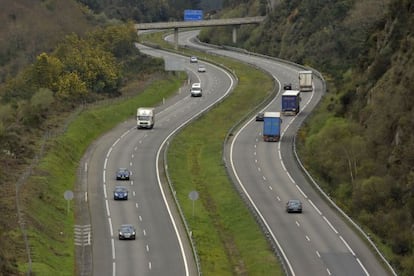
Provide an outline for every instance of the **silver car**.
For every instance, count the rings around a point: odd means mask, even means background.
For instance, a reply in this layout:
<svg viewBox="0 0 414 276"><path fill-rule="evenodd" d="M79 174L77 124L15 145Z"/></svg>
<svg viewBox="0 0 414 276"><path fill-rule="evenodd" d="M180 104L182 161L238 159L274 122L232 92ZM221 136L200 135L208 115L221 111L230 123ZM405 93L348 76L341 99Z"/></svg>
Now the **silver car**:
<svg viewBox="0 0 414 276"><path fill-rule="evenodd" d="M136 230L134 226L130 224L122 224L118 231L119 233L119 240L126 240L124 239L135 240L136 238Z"/></svg>
<svg viewBox="0 0 414 276"><path fill-rule="evenodd" d="M286 204L286 210L288 213L292 213L294 212L298 213L302 213L302 204L300 200L296 199L290 199Z"/></svg>

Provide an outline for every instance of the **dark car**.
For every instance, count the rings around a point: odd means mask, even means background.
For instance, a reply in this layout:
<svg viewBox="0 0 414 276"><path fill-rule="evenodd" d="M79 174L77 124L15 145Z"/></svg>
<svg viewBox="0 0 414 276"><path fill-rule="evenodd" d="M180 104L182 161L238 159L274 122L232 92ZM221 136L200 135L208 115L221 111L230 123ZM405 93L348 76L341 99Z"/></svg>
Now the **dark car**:
<svg viewBox="0 0 414 276"><path fill-rule="evenodd" d="M119 168L116 174L116 180L129 180L130 178L130 171L128 169L124 168Z"/></svg>
<svg viewBox="0 0 414 276"><path fill-rule="evenodd" d="M256 115L256 119L254 120L259 121L264 121L264 114L265 113L261 112Z"/></svg>
<svg viewBox="0 0 414 276"><path fill-rule="evenodd" d="M292 90L292 84L290 83L285 83L283 87L284 90Z"/></svg>
<svg viewBox="0 0 414 276"><path fill-rule="evenodd" d="M135 240L136 238L136 230L134 226L130 224L122 224L118 231L119 233L119 240L129 239L131 240Z"/></svg>
<svg viewBox="0 0 414 276"><path fill-rule="evenodd" d="M116 186L113 192L114 200L128 200L128 189L124 186Z"/></svg>
<svg viewBox="0 0 414 276"><path fill-rule="evenodd" d="M288 213L292 213L294 212L298 213L302 213L302 204L300 200L296 199L292 199L288 201L286 205L286 210Z"/></svg>

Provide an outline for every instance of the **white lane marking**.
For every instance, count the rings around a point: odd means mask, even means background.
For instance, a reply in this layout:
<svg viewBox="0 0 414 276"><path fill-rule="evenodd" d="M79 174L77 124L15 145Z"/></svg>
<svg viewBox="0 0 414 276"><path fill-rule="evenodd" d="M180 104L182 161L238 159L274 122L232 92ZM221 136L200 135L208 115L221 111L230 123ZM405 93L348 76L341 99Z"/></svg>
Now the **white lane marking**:
<svg viewBox="0 0 414 276"><path fill-rule="evenodd" d="M355 254L351 247L349 245L344 239L342 236L339 236L339 237L341 240L345 245L351 253L354 257L355 255Z"/></svg>
<svg viewBox="0 0 414 276"><path fill-rule="evenodd" d="M110 217L110 212L108 200L105 200L106 208L107 212L107 216Z"/></svg>
<svg viewBox="0 0 414 276"><path fill-rule="evenodd" d="M124 132L120 137L121 138L122 138L127 135L130 131L131 130L128 130Z"/></svg>
<svg viewBox="0 0 414 276"><path fill-rule="evenodd" d="M303 196L303 197L307 199L308 197L307 196L297 184L295 184L296 187Z"/></svg>
<svg viewBox="0 0 414 276"><path fill-rule="evenodd" d="M268 186L270 190L273 190L272 186Z"/></svg>
<svg viewBox="0 0 414 276"><path fill-rule="evenodd" d="M113 230L111 218L109 216L108 221L110 228L110 233L111 237L114 235Z"/></svg>
<svg viewBox="0 0 414 276"><path fill-rule="evenodd" d="M103 186L104 198L107 199L107 193L106 184L103 184Z"/></svg>
<svg viewBox="0 0 414 276"><path fill-rule="evenodd" d="M312 201L313 200L308 199L308 201L318 213L320 215L322 215L322 213Z"/></svg>
<svg viewBox="0 0 414 276"><path fill-rule="evenodd" d="M359 258L356 258L357 261L363 270L365 274L365 275L369 276L370 275L368 271L366 269L362 263Z"/></svg>
<svg viewBox="0 0 414 276"><path fill-rule="evenodd" d="M323 218L330 227L335 233L336 234L340 233L335 229L335 228L325 216L322 216Z"/></svg>
<svg viewBox="0 0 414 276"><path fill-rule="evenodd" d="M120 138L119 138L113 143L112 147L114 147L120 140Z"/></svg>
<svg viewBox="0 0 414 276"><path fill-rule="evenodd" d="M295 221L296 225L299 227L300 227L300 223L297 221Z"/></svg>
<svg viewBox="0 0 414 276"><path fill-rule="evenodd" d="M319 251L316 250L316 256L317 254L318 258L321 258L321 256L319 252Z"/></svg>
<svg viewBox="0 0 414 276"><path fill-rule="evenodd" d="M286 173L289 178L293 184L296 184L295 180L293 178L287 170L285 170Z"/></svg>
<svg viewBox="0 0 414 276"><path fill-rule="evenodd" d="M310 240L309 236L306 235L305 237L308 242L310 242Z"/></svg>
<svg viewBox="0 0 414 276"><path fill-rule="evenodd" d="M112 255L114 261L116 259L115 254L115 249L114 240L112 237L111 241L112 249Z"/></svg>
<svg viewBox="0 0 414 276"><path fill-rule="evenodd" d="M107 159L109 157L113 149L113 147L111 146L108 151L106 157Z"/></svg>

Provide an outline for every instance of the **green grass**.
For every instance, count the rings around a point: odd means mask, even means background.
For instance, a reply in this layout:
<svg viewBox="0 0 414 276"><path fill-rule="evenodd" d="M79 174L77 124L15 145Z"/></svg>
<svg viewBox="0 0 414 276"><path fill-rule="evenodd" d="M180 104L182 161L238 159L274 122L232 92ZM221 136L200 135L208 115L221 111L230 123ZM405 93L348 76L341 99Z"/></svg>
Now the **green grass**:
<svg viewBox="0 0 414 276"><path fill-rule="evenodd" d="M277 259L272 252L259 227L229 180L222 158L223 143L230 129L254 110L266 99L271 95L273 84L271 77L258 70L246 65L224 57L212 57L202 53L182 49L178 51L187 55L196 55L200 58L224 65L237 74L239 81L238 86L227 99L215 108L187 127L175 137L170 146L168 152L169 173L177 193L178 199L191 229L201 261L201 268L203 275L283 275ZM198 191L200 198L195 202L194 215L192 201L188 199L188 194L194 190ZM158 43L164 48L172 48L167 44L158 36L152 36L150 41Z"/></svg>
<svg viewBox="0 0 414 276"><path fill-rule="evenodd" d="M123 121L134 116L138 106L155 106L163 100L178 91L186 77L183 73L178 76L169 76L150 85L140 94L123 101L112 101L83 111L69 126L64 134L50 141L47 153L41 161L35 172L25 185L24 195L30 195L25 198L25 217L28 222L28 234L32 257L32 271L37 275L75 275L73 230L74 224L74 217L73 206L70 206L68 213L67 202L63 196L66 190L74 191L76 180L76 173L80 160L88 146L101 135ZM27 272L28 264L22 263L18 266L21 272Z"/></svg>
<svg viewBox="0 0 414 276"><path fill-rule="evenodd" d="M178 134L171 144L168 153L169 172L181 206L189 222L201 261L201 267L203 275L240 275L244 274L257 275L282 275L276 259L257 224L249 212L228 178L222 159L223 142L230 128L259 104L265 97L269 96L273 83L270 77L250 67L227 60L226 65L236 71L239 78L239 85L229 98ZM194 217L192 217L192 203L188 198L188 193L193 190L198 191L200 198L195 203ZM259 82L261 89L256 89Z"/></svg>
<svg viewBox="0 0 414 276"><path fill-rule="evenodd" d="M236 73L239 79L238 85L234 92L223 102L183 130L173 141L168 152L169 171L181 205L189 222L201 261L202 275L283 275L278 262L257 224L228 179L222 159L223 142L229 130L271 95L273 84L271 77L258 70L227 58L213 57L192 51L185 51L187 55L195 54L199 57L224 65ZM33 261L32 270L36 275L71 275L75 274L73 235L74 214L72 208L67 212L67 203L63 198L64 190L74 190L76 172L80 159L91 142L120 122L134 115L137 106L152 106L174 93L181 84L182 79L173 78L155 83L144 92L133 98L85 110L69 126L65 134L52 141L48 147L48 153L41 161L35 174L25 186L26 193L33 195L25 202L29 237ZM188 197L188 193L193 190L197 190L201 196L195 203L194 218L192 204ZM23 273L27 270L27 264L22 263L19 267Z"/></svg>

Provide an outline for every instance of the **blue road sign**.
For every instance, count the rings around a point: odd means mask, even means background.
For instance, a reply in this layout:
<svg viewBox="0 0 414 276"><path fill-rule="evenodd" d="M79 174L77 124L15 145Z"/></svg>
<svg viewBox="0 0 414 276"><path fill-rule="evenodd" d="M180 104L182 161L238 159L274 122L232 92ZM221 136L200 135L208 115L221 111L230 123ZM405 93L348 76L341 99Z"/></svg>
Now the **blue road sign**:
<svg viewBox="0 0 414 276"><path fill-rule="evenodd" d="M185 10L184 13L184 21L198 21L203 19L203 11L201 10Z"/></svg>

